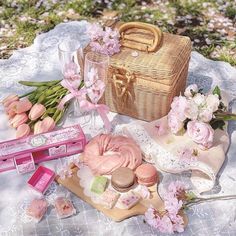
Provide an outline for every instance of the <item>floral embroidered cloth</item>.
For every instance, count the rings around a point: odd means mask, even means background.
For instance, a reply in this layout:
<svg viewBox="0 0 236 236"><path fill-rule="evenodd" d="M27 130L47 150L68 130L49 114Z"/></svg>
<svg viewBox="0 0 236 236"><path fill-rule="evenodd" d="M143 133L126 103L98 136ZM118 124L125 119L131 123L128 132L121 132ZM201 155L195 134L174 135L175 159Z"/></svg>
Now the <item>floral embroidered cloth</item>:
<svg viewBox="0 0 236 236"><path fill-rule="evenodd" d="M187 133L180 135L174 135L169 131L167 123L167 116L160 119L149 123L136 121L124 127L124 132L135 139L141 148L145 159L148 162L154 163L158 169L172 173L180 173L184 171L192 170L191 180L196 189L199 193L211 190L213 188L217 174L225 160L225 154L229 145L229 139L228 135L225 131L218 129L215 131L213 147L207 150L203 150L189 138Z"/></svg>

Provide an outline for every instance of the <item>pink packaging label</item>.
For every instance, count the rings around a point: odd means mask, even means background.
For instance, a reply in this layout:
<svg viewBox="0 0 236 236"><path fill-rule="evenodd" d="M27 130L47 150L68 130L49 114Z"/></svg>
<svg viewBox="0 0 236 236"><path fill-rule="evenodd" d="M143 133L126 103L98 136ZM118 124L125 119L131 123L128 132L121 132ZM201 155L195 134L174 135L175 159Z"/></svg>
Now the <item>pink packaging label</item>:
<svg viewBox="0 0 236 236"><path fill-rule="evenodd" d="M30 136L26 138L17 139L1 143L0 144L0 159L12 158L19 154L26 153L31 153L46 149L52 148L58 146L63 146L63 145L79 141L80 139L81 145L85 145L85 137L83 132L79 124L74 126L47 133ZM67 147L60 147L58 150L54 149L50 150L51 154L54 155L65 153L68 152L64 149Z"/></svg>

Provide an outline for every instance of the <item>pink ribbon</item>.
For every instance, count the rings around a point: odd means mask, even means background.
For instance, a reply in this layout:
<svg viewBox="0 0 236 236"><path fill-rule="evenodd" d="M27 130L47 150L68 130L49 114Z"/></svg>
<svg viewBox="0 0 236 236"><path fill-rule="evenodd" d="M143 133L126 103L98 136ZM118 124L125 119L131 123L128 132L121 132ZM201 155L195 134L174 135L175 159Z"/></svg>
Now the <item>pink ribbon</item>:
<svg viewBox="0 0 236 236"><path fill-rule="evenodd" d="M88 111L94 110L98 110L97 111L103 121L105 127L108 132L112 131L111 130L111 124L107 116L107 115L109 112L109 107L103 104L94 104L90 102L89 102L86 100L82 100L80 103L81 108L82 108Z"/></svg>
<svg viewBox="0 0 236 236"><path fill-rule="evenodd" d="M79 90L72 85L68 80L65 79L61 81L61 85L69 91L70 91L70 94L66 95L60 102L57 108L61 110L62 110L65 104L66 103L73 98L75 98L75 97L79 99L80 101L80 102L84 99L85 99L84 95L86 95L86 89L81 89Z"/></svg>

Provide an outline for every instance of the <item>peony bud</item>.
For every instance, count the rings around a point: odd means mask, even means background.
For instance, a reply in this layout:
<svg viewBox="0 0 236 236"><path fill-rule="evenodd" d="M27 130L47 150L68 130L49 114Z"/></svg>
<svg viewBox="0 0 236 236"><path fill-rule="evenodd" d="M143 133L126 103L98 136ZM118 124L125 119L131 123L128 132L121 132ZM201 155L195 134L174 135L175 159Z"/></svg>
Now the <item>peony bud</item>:
<svg viewBox="0 0 236 236"><path fill-rule="evenodd" d="M35 104L31 109L29 115L30 120L35 120L39 118L40 117L45 113L46 109L42 104Z"/></svg>
<svg viewBox="0 0 236 236"><path fill-rule="evenodd" d="M22 113L20 114L16 114L12 120L10 121L10 125L15 128L19 127L20 125L25 123L26 121L27 123L28 117L26 113Z"/></svg>
<svg viewBox="0 0 236 236"><path fill-rule="evenodd" d="M17 129L16 134L16 138L20 138L27 137L30 133L30 128L28 124L21 124Z"/></svg>

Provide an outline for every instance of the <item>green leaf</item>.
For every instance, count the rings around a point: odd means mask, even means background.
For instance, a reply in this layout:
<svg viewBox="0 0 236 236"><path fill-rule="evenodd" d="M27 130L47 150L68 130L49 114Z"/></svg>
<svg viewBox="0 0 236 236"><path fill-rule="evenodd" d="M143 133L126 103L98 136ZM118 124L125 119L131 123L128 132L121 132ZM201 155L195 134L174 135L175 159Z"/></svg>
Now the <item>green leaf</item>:
<svg viewBox="0 0 236 236"><path fill-rule="evenodd" d="M188 201L190 201L196 198L196 195L191 191L189 191L185 193L186 199Z"/></svg>
<svg viewBox="0 0 236 236"><path fill-rule="evenodd" d="M222 130L224 129L225 124L224 120L212 119L210 122L211 127L215 130L218 128Z"/></svg>
<svg viewBox="0 0 236 236"><path fill-rule="evenodd" d="M212 93L215 95L216 93L219 97L220 100L221 98L221 91L219 87L217 86L216 86L213 91Z"/></svg>

